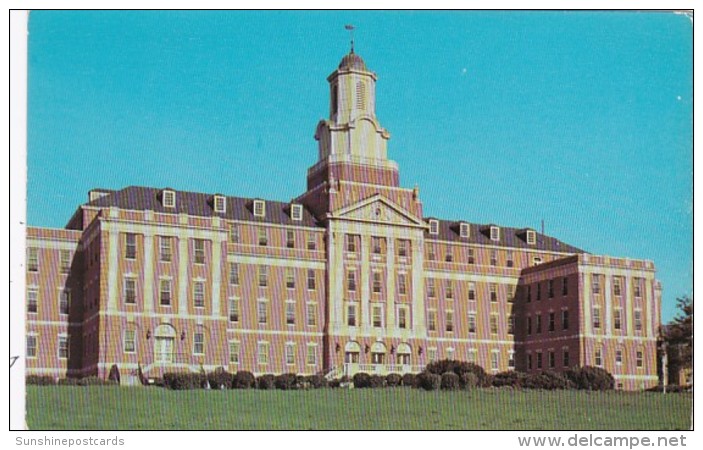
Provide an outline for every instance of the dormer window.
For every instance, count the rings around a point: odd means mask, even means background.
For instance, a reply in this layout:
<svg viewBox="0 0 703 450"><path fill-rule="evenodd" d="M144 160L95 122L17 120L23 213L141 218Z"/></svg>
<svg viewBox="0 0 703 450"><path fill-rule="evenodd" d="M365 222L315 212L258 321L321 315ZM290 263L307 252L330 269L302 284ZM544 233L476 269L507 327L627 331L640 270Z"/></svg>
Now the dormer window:
<svg viewBox="0 0 703 450"><path fill-rule="evenodd" d="M291 219L294 221L301 221L303 216L303 210L302 205L296 204L292 204L291 207Z"/></svg>
<svg viewBox="0 0 703 450"><path fill-rule="evenodd" d="M262 200L254 200L253 207L253 212L255 217L265 217L265 202Z"/></svg>
<svg viewBox="0 0 703 450"><path fill-rule="evenodd" d="M169 190L163 190L162 193L162 203L164 207L171 208L175 208L176 204L176 202L175 191Z"/></svg>
<svg viewBox="0 0 703 450"><path fill-rule="evenodd" d="M429 233L435 235L437 235L439 230L439 223L437 220L431 219L430 221L429 219L429 224L430 228Z"/></svg>
<svg viewBox="0 0 703 450"><path fill-rule="evenodd" d="M536 232L531 230L528 230L526 234L526 238L527 244L534 245L536 242Z"/></svg>
<svg viewBox="0 0 703 450"><path fill-rule="evenodd" d="M467 223L462 223L464 222L460 223L460 237L463 238L469 238L470 234L469 228L469 224Z"/></svg>
<svg viewBox="0 0 703 450"><path fill-rule="evenodd" d="M496 226L491 226L490 229L490 239L493 241L499 241L500 239L500 228Z"/></svg>
<svg viewBox="0 0 703 450"><path fill-rule="evenodd" d="M215 195L213 200L214 210L217 213L225 213L226 211L226 198L223 196L219 195Z"/></svg>

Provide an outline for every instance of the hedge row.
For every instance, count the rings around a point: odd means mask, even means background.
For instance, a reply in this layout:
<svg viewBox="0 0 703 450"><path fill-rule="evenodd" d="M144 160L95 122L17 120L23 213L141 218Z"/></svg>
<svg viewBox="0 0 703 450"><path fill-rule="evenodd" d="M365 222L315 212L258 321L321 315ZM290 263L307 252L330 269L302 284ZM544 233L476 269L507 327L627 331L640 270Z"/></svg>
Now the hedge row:
<svg viewBox="0 0 703 450"><path fill-rule="evenodd" d="M110 380L106 380L93 376L78 378L64 378L56 380L54 377L43 375L27 375L25 381L26 385L45 386L57 385L84 386L95 386L93 385L108 386L117 385L118 383Z"/></svg>
<svg viewBox="0 0 703 450"><path fill-rule="evenodd" d="M217 370L209 373L165 373L160 384L168 388L176 390L208 388L213 389L252 389L269 390L273 389L290 390L327 387L328 381L321 375L304 376L291 373L279 375L266 374L256 377L251 372L242 371L232 374L224 370Z"/></svg>

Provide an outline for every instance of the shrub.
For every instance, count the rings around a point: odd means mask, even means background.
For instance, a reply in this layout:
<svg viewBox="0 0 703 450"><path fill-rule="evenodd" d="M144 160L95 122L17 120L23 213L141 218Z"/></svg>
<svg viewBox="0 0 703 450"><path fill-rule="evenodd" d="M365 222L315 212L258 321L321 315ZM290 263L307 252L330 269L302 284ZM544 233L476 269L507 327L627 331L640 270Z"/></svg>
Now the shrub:
<svg viewBox="0 0 703 450"><path fill-rule="evenodd" d="M589 366L569 369L565 373L566 377L570 380L577 389L586 390L598 390L602 391L614 389L614 384L615 384L613 376L605 370L601 368Z"/></svg>
<svg viewBox="0 0 703 450"><path fill-rule="evenodd" d="M465 389L473 389L477 387L479 382L478 378L475 373L471 372L462 373L459 377L460 379L460 386Z"/></svg>
<svg viewBox="0 0 703 450"><path fill-rule="evenodd" d="M400 374L392 373L386 376L386 385L389 387L395 387L400 385L403 379Z"/></svg>
<svg viewBox="0 0 703 450"><path fill-rule="evenodd" d="M380 388L385 386L385 377L378 375L375 374L370 376L370 378L369 383L370 381L369 387L374 388Z"/></svg>
<svg viewBox="0 0 703 450"><path fill-rule="evenodd" d="M355 388L366 388L371 387L371 377L368 373L359 372L354 375L352 379Z"/></svg>
<svg viewBox="0 0 703 450"><path fill-rule="evenodd" d="M433 373L427 372L421 372L417 377L417 382L418 386L426 390L438 390L441 385L441 376Z"/></svg>
<svg viewBox="0 0 703 450"><path fill-rule="evenodd" d="M70 386L74 386L78 385L79 379L77 378L61 378L63 379L59 379L57 384L60 385L64 386L66 385Z"/></svg>
<svg viewBox="0 0 703 450"><path fill-rule="evenodd" d="M402 385L405 386L412 387L416 387L417 383L417 374L407 373L403 375L402 380Z"/></svg>
<svg viewBox="0 0 703 450"><path fill-rule="evenodd" d="M205 382L207 382L207 378L204 374L196 373L182 373L172 372L170 373L165 373L163 377L164 386L174 390L198 389L204 387Z"/></svg>
<svg viewBox="0 0 703 450"><path fill-rule="evenodd" d="M492 385L495 387L505 387L522 388L528 375L526 373L518 371L507 371L495 374L492 378Z"/></svg>
<svg viewBox="0 0 703 450"><path fill-rule="evenodd" d="M25 384L27 385L46 386L51 385L55 385L56 381L53 377L44 375L27 375L26 377Z"/></svg>
<svg viewBox="0 0 703 450"><path fill-rule="evenodd" d="M462 361L450 360L445 359L427 364L426 371L434 374L441 375L447 372L453 372L461 377L462 374L467 373L473 373L476 375L480 385L485 386L490 386L489 377L481 366L476 364Z"/></svg>
<svg viewBox="0 0 703 450"><path fill-rule="evenodd" d="M249 389L254 387L256 381L255 377L251 372L245 371L238 371L233 377L232 388L237 389Z"/></svg>
<svg viewBox="0 0 703 450"><path fill-rule="evenodd" d="M115 364L114 363L111 367L109 374L108 379L117 383L118 385L120 382L120 373L117 365Z"/></svg>
<svg viewBox="0 0 703 450"><path fill-rule="evenodd" d="M525 378L523 384L524 387L530 389L543 389L548 390L567 389L573 386L572 384L564 374L548 370L543 372L528 374Z"/></svg>
<svg viewBox="0 0 703 450"><path fill-rule="evenodd" d="M455 390L459 389L460 385L460 376L453 372L447 372L441 375L441 389L446 390Z"/></svg>
<svg viewBox="0 0 703 450"><path fill-rule="evenodd" d="M319 374L315 374L308 377L306 377L309 384L311 388L317 389L322 388L327 386L327 381L324 376Z"/></svg>
<svg viewBox="0 0 703 450"><path fill-rule="evenodd" d="M212 389L222 389L220 388L228 389L232 388L233 378L232 374L228 373L224 368L217 368L216 370L207 374L207 379Z"/></svg>
<svg viewBox="0 0 703 450"><path fill-rule="evenodd" d="M266 374L259 376L256 380L256 384L258 389L263 390L269 390L275 388L274 379L274 375L270 374Z"/></svg>
<svg viewBox="0 0 703 450"><path fill-rule="evenodd" d="M333 388L339 388L341 383L340 379L333 379L328 382L328 387Z"/></svg>
<svg viewBox="0 0 703 450"><path fill-rule="evenodd" d="M106 380L99 378L96 376L90 376L82 378L77 381L77 385L82 386L99 386L118 385L117 381L110 380Z"/></svg>
<svg viewBox="0 0 703 450"><path fill-rule="evenodd" d="M292 373L288 373L286 374L282 374L275 377L274 383L276 388L282 390L292 390L298 388L298 379L296 374Z"/></svg>

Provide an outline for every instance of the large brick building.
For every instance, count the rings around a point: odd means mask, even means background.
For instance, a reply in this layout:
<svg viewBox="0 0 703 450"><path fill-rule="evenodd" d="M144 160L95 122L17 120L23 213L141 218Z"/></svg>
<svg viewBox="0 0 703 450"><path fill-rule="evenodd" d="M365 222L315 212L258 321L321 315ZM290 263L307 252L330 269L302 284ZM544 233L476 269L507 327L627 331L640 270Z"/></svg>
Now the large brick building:
<svg viewBox="0 0 703 450"><path fill-rule="evenodd" d="M134 382L138 364L148 377L157 377L166 371L211 369L248 370L257 373L324 373L335 376L363 371L380 373L418 371L431 360L450 358L476 362L492 373L514 369L534 371L584 365L602 366L614 375L620 388L637 389L657 384L655 353L661 293L653 262L592 255L534 230L424 217L419 190L400 187L398 165L386 157L389 134L375 117L375 75L352 50L330 76L330 116L316 126L319 160L307 172L307 191L291 202L242 198L216 193L194 193L165 188L127 187L121 190L93 189L63 229L27 228L27 371L32 374L105 377L113 366L118 366L123 382Z"/></svg>

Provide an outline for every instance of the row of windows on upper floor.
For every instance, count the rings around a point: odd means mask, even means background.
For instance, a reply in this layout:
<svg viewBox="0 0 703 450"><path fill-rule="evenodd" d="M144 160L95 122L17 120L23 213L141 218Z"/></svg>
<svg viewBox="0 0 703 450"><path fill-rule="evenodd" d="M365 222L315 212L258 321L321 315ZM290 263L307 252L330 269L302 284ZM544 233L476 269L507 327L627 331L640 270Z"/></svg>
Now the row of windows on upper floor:
<svg viewBox="0 0 703 450"><path fill-rule="evenodd" d="M26 267L28 272L39 272L40 266L39 249L36 247L27 247L27 254ZM73 252L69 250L59 250L59 273L64 274L70 274L71 266L73 256Z"/></svg>
<svg viewBox="0 0 703 450"><path fill-rule="evenodd" d="M491 241L499 242L501 238L501 228L495 225L485 226L485 231L488 235ZM527 229L523 230L525 242L529 245L536 245L536 231ZM459 236L462 238L470 238L470 225L465 222L459 222ZM439 235L439 221L435 219L429 219L429 235Z"/></svg>
<svg viewBox="0 0 703 450"><path fill-rule="evenodd" d="M569 293L569 277L562 277L557 279L550 279L526 285L526 294L525 298L527 303L531 302L534 292L536 301L542 300L542 285L546 282L546 296L551 299L555 297L555 288L557 284L560 286L561 295L566 297ZM624 277L618 276L612 276L612 292L615 297L621 297L623 294ZM635 298L641 298L644 282L644 278L632 277L632 284L633 294ZM597 295L601 293L601 281L604 275L598 274L592 274L592 292Z"/></svg>
<svg viewBox="0 0 703 450"><path fill-rule="evenodd" d="M543 369L543 350L536 350L534 353L534 367L533 364L533 353L526 353L525 360L527 370L539 369ZM604 349L598 348L594 350L593 358L594 366L603 368L604 364ZM547 350L547 363L546 368L552 369L556 368L556 350ZM562 366L568 369L571 365L569 349L567 346L562 349ZM643 350L639 349L635 353L635 364L637 369L642 369L644 366L644 354ZM614 360L617 366L621 366L624 361L624 350L620 347L615 350Z"/></svg>
<svg viewBox="0 0 703 450"><path fill-rule="evenodd" d="M541 313L534 316L534 330L533 327L533 317L529 316L526 319L526 332L527 336L531 336L533 334L540 334L543 332L542 317ZM548 318L547 325L547 332L555 332L557 328L556 318L557 316L555 312L549 312L547 318ZM568 330L570 325L569 320L569 310L562 310L560 316L561 320L560 327L561 330Z"/></svg>
<svg viewBox="0 0 703 450"><path fill-rule="evenodd" d="M493 372L498 372L500 369L500 361L501 349L495 349L489 350L490 358L489 366L484 369L489 369ZM480 365L478 357L479 350L475 348L470 348L467 352L465 360L470 363ZM427 355L428 363L440 361L440 351L434 347L427 348ZM508 370L515 370L515 352L512 350L507 350L507 366ZM444 355L443 359L455 360L457 356L454 348L450 347L445 349Z"/></svg>
<svg viewBox="0 0 703 450"><path fill-rule="evenodd" d="M613 309L612 314L612 329L616 331L622 330L624 321L623 318L623 309L618 307ZM595 332L599 332L602 328L601 306L595 305L592 309L592 325ZM643 328L643 321L642 310L636 307L633 312L633 327L635 332L641 332Z"/></svg>

